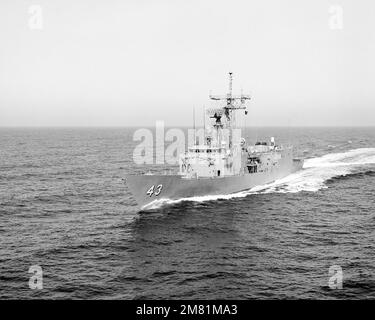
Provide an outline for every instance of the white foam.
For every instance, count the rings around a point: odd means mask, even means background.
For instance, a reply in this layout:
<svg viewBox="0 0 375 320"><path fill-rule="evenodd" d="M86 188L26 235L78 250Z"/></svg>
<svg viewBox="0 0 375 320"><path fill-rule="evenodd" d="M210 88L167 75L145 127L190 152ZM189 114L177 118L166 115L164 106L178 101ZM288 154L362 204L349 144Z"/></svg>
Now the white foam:
<svg viewBox="0 0 375 320"><path fill-rule="evenodd" d="M361 148L339 153L331 153L320 157L312 158L305 160L303 169L284 178L267 185L258 186L249 190L227 195L202 196L187 198L183 198L176 200L163 199L155 201L143 208L154 209L166 204L174 204L184 201L201 202L222 199L242 198L252 194L279 193L294 193L304 191L315 192L323 188L327 188L325 182L329 179L337 176L346 175L358 170L366 165L375 164L375 148Z"/></svg>

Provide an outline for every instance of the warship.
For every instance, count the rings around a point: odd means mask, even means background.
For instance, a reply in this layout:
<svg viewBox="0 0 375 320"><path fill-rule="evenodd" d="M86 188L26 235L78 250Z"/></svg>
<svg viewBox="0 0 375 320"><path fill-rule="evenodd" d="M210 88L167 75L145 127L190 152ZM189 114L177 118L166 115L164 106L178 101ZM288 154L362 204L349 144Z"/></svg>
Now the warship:
<svg viewBox="0 0 375 320"><path fill-rule="evenodd" d="M221 195L228 195L271 183L301 169L303 165L303 159L293 158L293 146L284 147L275 143L275 137L270 137L268 142L257 142L253 145L248 145L236 123L236 114L247 115L247 103L251 98L249 94L232 95L232 73L229 73L229 91L227 95L219 96L210 94L209 98L215 103L217 107L206 110L206 115L209 121L205 126L203 142L198 142L195 136L192 145L188 146L186 152L180 155L178 172L174 174L153 174L149 173L137 175L129 174L125 176L125 181L133 196L141 208L145 208L153 202L161 199L176 200L200 196Z"/></svg>

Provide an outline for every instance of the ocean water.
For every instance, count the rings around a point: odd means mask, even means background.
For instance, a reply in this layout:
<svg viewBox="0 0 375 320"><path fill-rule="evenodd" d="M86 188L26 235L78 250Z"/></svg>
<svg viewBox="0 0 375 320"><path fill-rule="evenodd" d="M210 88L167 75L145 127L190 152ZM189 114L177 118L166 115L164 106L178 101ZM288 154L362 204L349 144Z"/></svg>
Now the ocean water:
<svg viewBox="0 0 375 320"><path fill-rule="evenodd" d="M281 143L291 142L296 148L296 155L306 159L303 170L271 184L232 195L200 197L175 201L163 200L142 211L138 209L122 179L125 173L143 172L150 170L133 164L132 155L136 143L132 140L134 128L79 128L9 129L1 128L0 133L0 298L91 299L283 299L291 298L322 299L366 299L375 297L375 128L260 128L247 130L248 141L273 136ZM29 289L30 266L39 265L43 271L43 290ZM329 287L329 268L335 265L341 267L343 274L342 290ZM152 171L163 171L167 166L152 166Z"/></svg>

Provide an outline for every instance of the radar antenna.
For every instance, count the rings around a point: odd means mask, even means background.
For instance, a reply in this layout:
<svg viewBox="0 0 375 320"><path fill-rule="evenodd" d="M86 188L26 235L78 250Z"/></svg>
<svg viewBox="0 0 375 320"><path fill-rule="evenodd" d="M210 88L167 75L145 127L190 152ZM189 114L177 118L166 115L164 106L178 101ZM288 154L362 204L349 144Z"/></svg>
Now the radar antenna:
<svg viewBox="0 0 375 320"><path fill-rule="evenodd" d="M231 99L232 97L232 89L233 73L231 72L229 72L229 90L228 99Z"/></svg>

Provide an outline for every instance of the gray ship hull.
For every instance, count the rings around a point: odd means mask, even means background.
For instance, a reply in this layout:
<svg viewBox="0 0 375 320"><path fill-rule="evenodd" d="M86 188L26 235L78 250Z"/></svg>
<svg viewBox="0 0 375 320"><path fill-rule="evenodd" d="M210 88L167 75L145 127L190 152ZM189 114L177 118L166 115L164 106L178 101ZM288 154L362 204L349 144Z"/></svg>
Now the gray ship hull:
<svg viewBox="0 0 375 320"><path fill-rule="evenodd" d="M231 194L273 182L301 169L303 165L303 160L297 159L288 159L289 161L282 162L277 166L267 172L262 172L233 176L228 176L209 178L188 179L184 178L180 175L126 175L125 180L132 194L140 207L144 207L152 202L156 200L165 199L175 200L179 199L199 196ZM148 192L150 189L151 187L153 192Z"/></svg>

